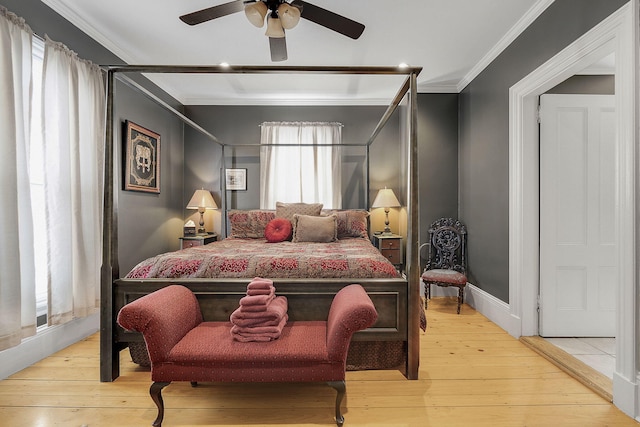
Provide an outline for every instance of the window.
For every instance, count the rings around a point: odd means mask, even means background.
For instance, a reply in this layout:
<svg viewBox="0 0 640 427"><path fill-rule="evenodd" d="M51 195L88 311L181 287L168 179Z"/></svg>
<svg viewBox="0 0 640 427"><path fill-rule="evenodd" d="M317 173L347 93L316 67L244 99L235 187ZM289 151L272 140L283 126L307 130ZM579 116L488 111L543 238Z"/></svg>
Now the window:
<svg viewBox="0 0 640 427"><path fill-rule="evenodd" d="M38 231L43 232L46 228L45 209L43 149L41 116L42 110L42 75L44 52L44 42L34 36L33 41L32 64L32 105L30 129L30 186L35 239L34 256L36 279L36 304L37 326L47 325L47 306L48 296L47 273L47 240L44 236L38 237Z"/></svg>
<svg viewBox="0 0 640 427"><path fill-rule="evenodd" d="M101 246L101 194L95 190L102 187L104 140L105 94L102 70L90 61L83 60L61 43L36 37L22 19L4 10L0 10L1 41L9 47L4 49L0 66L3 73L2 88L6 107L0 115L1 128L6 136L2 146L3 177L7 177L6 199L8 203L0 204L0 216L8 237L2 247L3 257L0 285L1 299L0 346L2 350L20 345L23 339L37 334L37 326L63 324L90 316L99 311Z"/></svg>
<svg viewBox="0 0 640 427"><path fill-rule="evenodd" d="M279 122L262 123L261 140L261 181L260 204L262 209L274 209L277 201L289 202L322 203L324 207L337 209L342 207L341 173L341 124L335 123Z"/></svg>

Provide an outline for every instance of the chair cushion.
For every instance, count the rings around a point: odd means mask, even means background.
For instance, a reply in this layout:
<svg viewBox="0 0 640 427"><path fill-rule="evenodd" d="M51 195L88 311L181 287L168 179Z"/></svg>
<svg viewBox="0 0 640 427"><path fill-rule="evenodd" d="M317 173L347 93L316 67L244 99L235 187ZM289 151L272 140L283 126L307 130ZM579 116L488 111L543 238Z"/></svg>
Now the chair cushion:
<svg viewBox="0 0 640 427"><path fill-rule="evenodd" d="M250 342L246 343L234 340L231 334L232 322L204 322L187 333L181 341L174 346L169 353L168 360L175 364L183 364L209 366L213 364L237 364L243 366L250 366L258 364L272 366L293 366L297 363L317 363L328 362L328 354L326 345L327 321L291 321L283 328L280 338L269 342Z"/></svg>
<svg viewBox="0 0 640 427"><path fill-rule="evenodd" d="M453 270L445 269L433 269L425 271L422 275L422 280L430 282L439 282L455 284L460 285L466 285L467 281L466 275L457 271Z"/></svg>

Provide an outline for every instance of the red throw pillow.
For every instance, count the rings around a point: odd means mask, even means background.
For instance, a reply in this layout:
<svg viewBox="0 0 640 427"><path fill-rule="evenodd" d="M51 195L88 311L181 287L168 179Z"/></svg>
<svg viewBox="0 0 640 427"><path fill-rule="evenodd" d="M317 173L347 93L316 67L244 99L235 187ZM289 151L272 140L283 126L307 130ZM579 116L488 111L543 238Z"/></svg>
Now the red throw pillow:
<svg viewBox="0 0 640 427"><path fill-rule="evenodd" d="M292 224L288 219L284 218L275 218L268 223L265 228L265 237L268 242L272 243L285 241L290 239L292 235Z"/></svg>

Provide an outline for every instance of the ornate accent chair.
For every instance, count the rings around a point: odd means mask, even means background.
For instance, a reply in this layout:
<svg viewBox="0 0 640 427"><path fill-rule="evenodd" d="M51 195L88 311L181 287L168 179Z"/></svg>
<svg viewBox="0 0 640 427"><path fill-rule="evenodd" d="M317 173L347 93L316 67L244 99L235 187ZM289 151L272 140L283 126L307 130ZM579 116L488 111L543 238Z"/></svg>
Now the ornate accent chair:
<svg viewBox="0 0 640 427"><path fill-rule="evenodd" d="M432 223L429 229L429 239L427 263L420 280L425 284L426 302L431 298L431 285L437 285L443 287L453 286L458 288L458 300L457 313L459 314L464 295L464 289L467 283L466 244L466 226L459 221L451 218L440 218Z"/></svg>

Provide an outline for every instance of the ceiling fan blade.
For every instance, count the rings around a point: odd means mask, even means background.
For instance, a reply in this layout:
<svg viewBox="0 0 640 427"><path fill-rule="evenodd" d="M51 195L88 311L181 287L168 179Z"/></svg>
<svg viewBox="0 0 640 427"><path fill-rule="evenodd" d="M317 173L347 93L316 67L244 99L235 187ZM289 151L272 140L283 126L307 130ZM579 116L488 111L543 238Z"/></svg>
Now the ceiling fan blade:
<svg viewBox="0 0 640 427"><path fill-rule="evenodd" d="M188 25L195 25L214 19L239 12L244 10L244 4L243 0L236 0L234 1L204 9L184 15L180 16L180 19Z"/></svg>
<svg viewBox="0 0 640 427"><path fill-rule="evenodd" d="M337 32L353 39L358 39L366 27L362 24L330 11L301 0L295 0L290 4L302 8L301 17Z"/></svg>
<svg viewBox="0 0 640 427"><path fill-rule="evenodd" d="M278 62L287 60L287 55L286 40L284 37L280 38L274 38L270 37L269 40L271 55L271 60L274 62Z"/></svg>

